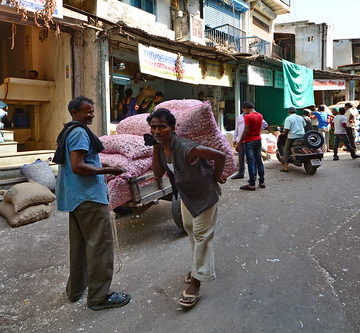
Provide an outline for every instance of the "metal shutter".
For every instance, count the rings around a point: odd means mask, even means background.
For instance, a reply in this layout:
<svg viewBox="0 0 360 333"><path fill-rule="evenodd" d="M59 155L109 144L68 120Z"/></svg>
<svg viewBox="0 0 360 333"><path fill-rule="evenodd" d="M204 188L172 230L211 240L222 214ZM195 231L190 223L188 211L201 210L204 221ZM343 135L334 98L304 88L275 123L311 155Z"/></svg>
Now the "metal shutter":
<svg viewBox="0 0 360 333"><path fill-rule="evenodd" d="M233 11L233 8L225 3L214 0L206 0L204 4L204 14L205 26L208 27L213 28L224 24L228 24L235 27L240 28L240 12L236 10Z"/></svg>

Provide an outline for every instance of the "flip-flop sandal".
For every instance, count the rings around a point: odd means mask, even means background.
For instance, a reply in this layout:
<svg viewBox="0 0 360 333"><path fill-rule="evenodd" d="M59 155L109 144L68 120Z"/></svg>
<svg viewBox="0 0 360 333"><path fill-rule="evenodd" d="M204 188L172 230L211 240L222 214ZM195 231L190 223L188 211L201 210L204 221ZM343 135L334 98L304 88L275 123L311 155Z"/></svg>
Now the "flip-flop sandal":
<svg viewBox="0 0 360 333"><path fill-rule="evenodd" d="M186 284L190 284L191 280L191 272L187 272L189 273L184 277L184 281Z"/></svg>
<svg viewBox="0 0 360 333"><path fill-rule="evenodd" d="M255 191L255 187L253 188L249 186L251 185L243 185L245 186L241 186L240 189L243 190Z"/></svg>
<svg viewBox="0 0 360 333"><path fill-rule="evenodd" d="M120 293L114 292L108 296L104 302L98 305L93 306L89 306L90 309L97 311L97 310L101 310L111 308L121 307L127 304L131 301L131 295L123 293Z"/></svg>
<svg viewBox="0 0 360 333"><path fill-rule="evenodd" d="M279 171L284 172L289 172L288 169L282 169Z"/></svg>
<svg viewBox="0 0 360 333"><path fill-rule="evenodd" d="M194 306L200 298L200 294L194 295L187 294L184 290L182 296L177 303L186 308L190 308Z"/></svg>

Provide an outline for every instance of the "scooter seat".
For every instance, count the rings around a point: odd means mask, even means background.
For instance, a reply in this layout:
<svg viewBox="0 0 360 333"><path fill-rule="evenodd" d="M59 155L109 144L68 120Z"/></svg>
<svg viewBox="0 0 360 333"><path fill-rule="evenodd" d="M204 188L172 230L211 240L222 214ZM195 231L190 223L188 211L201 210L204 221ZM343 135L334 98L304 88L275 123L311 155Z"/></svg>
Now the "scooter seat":
<svg viewBox="0 0 360 333"><path fill-rule="evenodd" d="M297 146L304 145L304 140L302 139L298 139L293 142L293 146Z"/></svg>

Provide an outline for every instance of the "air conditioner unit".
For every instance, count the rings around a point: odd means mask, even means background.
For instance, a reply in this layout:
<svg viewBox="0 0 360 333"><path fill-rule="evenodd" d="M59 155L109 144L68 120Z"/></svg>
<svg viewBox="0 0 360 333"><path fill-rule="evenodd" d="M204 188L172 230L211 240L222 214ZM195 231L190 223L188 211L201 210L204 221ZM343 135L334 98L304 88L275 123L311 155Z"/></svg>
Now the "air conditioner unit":
<svg viewBox="0 0 360 333"><path fill-rule="evenodd" d="M199 15L189 14L184 14L184 15L176 17L174 20L175 39L178 41L189 41L205 45L205 41L204 30L205 30L204 21Z"/></svg>

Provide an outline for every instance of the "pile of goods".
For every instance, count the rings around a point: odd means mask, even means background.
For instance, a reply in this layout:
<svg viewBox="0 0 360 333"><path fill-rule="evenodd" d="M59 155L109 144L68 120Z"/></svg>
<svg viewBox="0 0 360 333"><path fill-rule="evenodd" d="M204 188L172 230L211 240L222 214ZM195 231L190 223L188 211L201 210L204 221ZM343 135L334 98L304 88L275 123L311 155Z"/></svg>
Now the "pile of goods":
<svg viewBox="0 0 360 333"><path fill-rule="evenodd" d="M4 217L9 223L11 227L16 227L35 222L41 220L50 216L52 210L49 204L55 200L55 196L47 187L35 182L26 182L15 185L8 190L1 193L4 200L0 202L0 215Z"/></svg>
<svg viewBox="0 0 360 333"><path fill-rule="evenodd" d="M152 147L146 147L143 142L143 134L150 133L150 128L146 120L149 114L141 114L135 116L129 117L120 122L117 126L117 131L118 135L105 136L100 138L106 149L100 156L101 162L112 166L117 165L122 167L128 171L125 174L109 178L108 183L111 207L115 208L131 200L131 195L127 180L131 177L143 175L150 170L151 166ZM160 104L155 108L167 108L173 113L176 119L176 134L181 137L187 138L197 142L202 145L207 146L222 151L227 154L224 172L224 176L228 177L236 171L236 162L234 159L233 151L227 140L221 133L217 125L209 103L196 100L171 100Z"/></svg>

